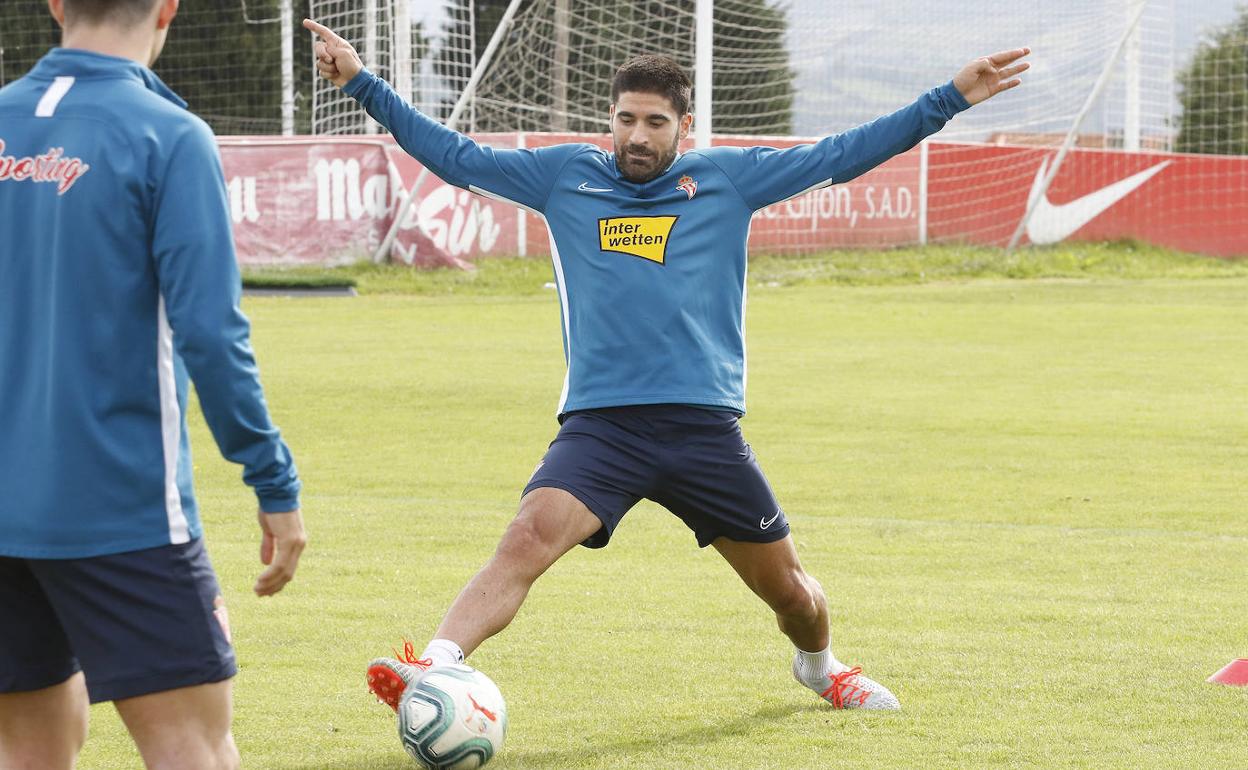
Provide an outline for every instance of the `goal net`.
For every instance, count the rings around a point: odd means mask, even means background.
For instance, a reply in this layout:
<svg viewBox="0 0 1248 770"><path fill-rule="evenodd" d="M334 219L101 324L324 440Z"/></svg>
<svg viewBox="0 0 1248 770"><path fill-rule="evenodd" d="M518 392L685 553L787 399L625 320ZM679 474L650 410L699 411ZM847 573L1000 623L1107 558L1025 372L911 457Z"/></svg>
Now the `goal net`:
<svg viewBox="0 0 1248 770"><path fill-rule="evenodd" d="M439 118L445 118L471 74L477 61L475 3L415 3L384 0L311 0L308 7L312 17L352 42L368 69L389 82L404 98L426 113ZM360 109L356 102L324 79L317 78L312 91L312 134L366 134L381 131L380 127Z"/></svg>
<svg viewBox="0 0 1248 770"><path fill-rule="evenodd" d="M801 252L837 245L892 245L948 241L1007 245L1036 197L1050 220L1063 201L1161 167L1148 153L1248 154L1248 12L1237 11L1232 0L1183 5L1174 0L1076 0L1019 6L1004 13L991 1L878 3L871 0L715 0L712 117L716 141L776 144L843 131L907 104L925 90L945 82L971 57L1025 44L1034 50L1023 87L956 117L929 145L842 189L819 190L759 214L755 229L757 251ZM696 0L530 0L523 2L481 79L458 128L480 132L605 133L611 76L621 62L638 52L663 51L694 70ZM465 86L507 3L502 0L446 0L409 5L423 10L422 45L413 47L412 100L440 119ZM1240 205L1248 194L1244 173L1212 162L1169 167L1166 186L1156 183L1116 204L1118 214L1155 209L1147 239L1192 229L1193 215L1229 199ZM1022 242L1051 243L1070 226L1024 228ZM360 18L361 0L316 4L336 7L345 26ZM1046 179L1067 139L1073 148L1051 180ZM356 111L350 104L324 102L327 116ZM1215 254L1235 247L1219 234Z"/></svg>
<svg viewBox="0 0 1248 770"><path fill-rule="evenodd" d="M1165 243L1176 233L1210 230L1213 253L1244 253L1215 224L1248 206L1248 176L1236 159L1248 155L1248 12L1235 0L1058 0L1003 9L995 0L877 2L873 0L715 0L711 123L718 142L782 144L843 131L906 104L927 89L944 82L970 57L1024 44L1034 49L1022 87L959 116L925 146L854 183L811 193L758 214L756 249L791 253L841 245L960 241L1006 245L1031 207L1050 219L1064 204L1151 170L1153 174L1080 233L1091 238L1114 213L1147 210L1150 226L1140 237ZM368 65L422 110L444 120L472 76L508 4L507 0L228 0L220 3L183 3L156 71L220 134L366 134L381 131L352 101L314 74L310 35L296 23L305 15L319 19L353 42ZM555 132L555 138L604 141L611 74L635 53L661 51L694 70L696 0L524 0L457 124L471 132ZM5 0L0 5L0 86L22 75L60 36L43 0ZM1055 165L1068 134L1073 146L1047 188L1037 186ZM1029 228L1021 242L1047 242L1063 232ZM293 65L281 58L283 43L293 50Z"/></svg>

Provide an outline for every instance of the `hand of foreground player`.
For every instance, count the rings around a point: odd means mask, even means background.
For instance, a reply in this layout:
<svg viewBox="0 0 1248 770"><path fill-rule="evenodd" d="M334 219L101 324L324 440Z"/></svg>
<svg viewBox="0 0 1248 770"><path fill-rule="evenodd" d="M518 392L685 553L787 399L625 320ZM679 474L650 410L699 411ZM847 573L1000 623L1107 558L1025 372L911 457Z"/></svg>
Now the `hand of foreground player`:
<svg viewBox="0 0 1248 770"><path fill-rule="evenodd" d="M363 63L355 49L345 40L328 28L310 19L305 18L302 23L305 28L318 35L321 39L314 44L314 50L317 68L321 75L340 89L363 69Z"/></svg>
<svg viewBox="0 0 1248 770"><path fill-rule="evenodd" d="M1028 62L1015 63L1021 58L1031 53L1029 48L1021 48L997 53L976 59L964 66L955 76L953 80L955 86L966 100L972 105L982 102L1003 91L1019 85L1021 81L1014 77L1030 67Z"/></svg>
<svg viewBox="0 0 1248 770"><path fill-rule="evenodd" d="M300 510L283 513L258 513L262 535L260 559L267 567L259 576L253 589L258 596L269 596L277 593L293 578L300 555L306 544L307 539L303 525Z"/></svg>

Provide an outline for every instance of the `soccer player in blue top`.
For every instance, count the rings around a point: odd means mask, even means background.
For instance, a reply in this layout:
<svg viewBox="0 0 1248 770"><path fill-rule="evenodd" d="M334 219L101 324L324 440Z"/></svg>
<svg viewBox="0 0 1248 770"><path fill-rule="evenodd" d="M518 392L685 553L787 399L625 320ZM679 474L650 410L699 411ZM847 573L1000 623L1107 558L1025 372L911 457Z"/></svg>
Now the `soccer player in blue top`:
<svg viewBox="0 0 1248 770"><path fill-rule="evenodd" d="M44 56L28 74L0 90L0 572L0 768L71 769L87 734L88 702L113 701L148 768L236 768L240 759L231 734L231 679L237 671L222 594L206 554L193 490L186 422L188 378L194 381L206 422L225 457L240 464L258 499L263 569L253 589L261 597L277 593L292 578L305 540L298 499L300 485L290 453L268 415L244 318L224 179L215 141L208 127L148 68L162 48L179 0L49 0L51 13L64 28L63 45Z"/></svg>
<svg viewBox="0 0 1248 770"><path fill-rule="evenodd" d="M691 82L676 62L667 56L643 55L626 62L614 77L609 118L615 152L582 143L531 150L493 150L422 115L364 67L350 44L317 22L304 21L321 39L316 45L319 72L361 103L410 154L448 183L534 211L546 219L561 310L567 373L558 407L561 429L524 490L519 509L493 556L460 592L422 656L375 660L367 671L372 691L394 708L407 682L423 667L458 662L511 621L535 580L572 546L604 547L624 513L644 496L671 510L692 530L700 546L712 545L775 614L781 630L795 647L792 669L797 680L838 708L897 709L898 701L887 689L837 660L831 651L827 601L819 583L801 568L783 511L737 424L745 409L744 305L748 231L753 211L805 192L852 179L936 132L958 112L1018 84L1028 49L1005 51L970 62L952 79L901 110L839 135L789 149L721 147L678 152L691 126Z"/></svg>

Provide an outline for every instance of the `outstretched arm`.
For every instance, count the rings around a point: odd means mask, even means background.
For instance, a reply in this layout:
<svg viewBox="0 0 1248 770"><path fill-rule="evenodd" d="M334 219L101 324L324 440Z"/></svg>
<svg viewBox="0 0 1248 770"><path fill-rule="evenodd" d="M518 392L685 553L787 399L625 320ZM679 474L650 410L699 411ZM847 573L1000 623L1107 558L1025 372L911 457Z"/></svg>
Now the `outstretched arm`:
<svg viewBox="0 0 1248 770"><path fill-rule="evenodd" d="M1021 83L1015 76L1029 68L1029 64L1018 60L1030 53L1029 48L1019 48L975 59L962 68L950 82L931 90L907 107L818 142L779 150L768 147L739 148L721 147L701 151L717 163L734 182L749 208L756 210L806 191L849 181L907 150L938 131L959 112Z"/></svg>
<svg viewBox="0 0 1248 770"><path fill-rule="evenodd" d="M984 101L1001 92L1018 86L1022 81L1015 76L1030 68L1030 63L1018 61L1030 53L1030 48L1025 47L1001 52L975 59L963 67L955 76L953 80L954 85L971 106Z"/></svg>
<svg viewBox="0 0 1248 770"><path fill-rule="evenodd" d="M402 149L447 183L539 211L543 209L555 176L569 158L585 146L568 144L536 149L493 149L443 125L413 107L384 81L365 69L354 48L331 30L306 18L303 25L321 38L315 45L316 62L319 73L361 104L369 114L391 133Z"/></svg>

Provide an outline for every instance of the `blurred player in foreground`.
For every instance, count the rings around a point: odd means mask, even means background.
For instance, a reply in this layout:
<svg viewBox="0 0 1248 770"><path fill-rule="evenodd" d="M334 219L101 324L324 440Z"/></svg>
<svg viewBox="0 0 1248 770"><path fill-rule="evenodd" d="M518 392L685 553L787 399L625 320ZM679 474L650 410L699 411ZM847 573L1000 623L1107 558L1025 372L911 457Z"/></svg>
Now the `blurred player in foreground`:
<svg viewBox="0 0 1248 770"><path fill-rule="evenodd" d="M185 417L189 377L195 383L204 416L224 456L241 465L259 500L263 571L253 588L260 597L275 594L293 577L305 537L298 505L299 482L291 456L268 415L243 314L224 178L213 134L151 70L178 7L178 0L49 0L50 11L63 28L63 47L51 50L29 73L0 92L0 496L0 768L71 769L87 734L88 702L113 701L148 768L235 768L240 762L231 731L231 680L237 670L222 596L203 544L192 481Z"/></svg>
<svg viewBox="0 0 1248 770"><path fill-rule="evenodd" d="M367 673L372 691L394 708L406 683L423 668L460 661L511 621L537 577L576 544L604 547L624 513L644 496L682 518L701 546L712 545L775 614L781 630L796 648L791 669L799 682L838 708L897 709L899 702L886 688L836 659L831 650L827 601L819 582L802 570L785 516L737 423L745 408L744 303L748 229L753 212L804 192L855 178L939 130L955 114L1019 84L1029 49L1005 51L969 62L949 81L893 114L821 141L788 149L724 147L678 152L691 126L689 77L667 56L644 55L627 61L614 76L609 113L614 153L586 144L568 144L533 150L491 150L419 113L364 67L350 43L310 19L303 24L321 37L315 48L320 73L362 104L412 156L449 183L544 215L550 232L568 368L558 413L562 427L523 492L518 512L494 555L460 592L422 656L373 661Z"/></svg>

